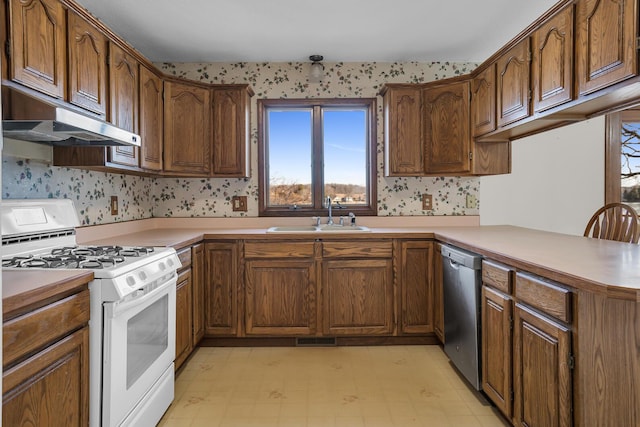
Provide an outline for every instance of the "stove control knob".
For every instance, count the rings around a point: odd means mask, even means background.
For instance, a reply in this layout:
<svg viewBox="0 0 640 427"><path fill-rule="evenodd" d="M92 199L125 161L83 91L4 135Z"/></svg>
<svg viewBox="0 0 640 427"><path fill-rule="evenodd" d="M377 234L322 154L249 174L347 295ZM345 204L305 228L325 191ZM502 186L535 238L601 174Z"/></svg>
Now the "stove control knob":
<svg viewBox="0 0 640 427"><path fill-rule="evenodd" d="M136 281L134 277L130 275L131 276L127 276L126 279L127 284L131 287L135 286Z"/></svg>
<svg viewBox="0 0 640 427"><path fill-rule="evenodd" d="M147 275L144 271L140 271L138 274L139 278L143 281L146 280L147 276Z"/></svg>

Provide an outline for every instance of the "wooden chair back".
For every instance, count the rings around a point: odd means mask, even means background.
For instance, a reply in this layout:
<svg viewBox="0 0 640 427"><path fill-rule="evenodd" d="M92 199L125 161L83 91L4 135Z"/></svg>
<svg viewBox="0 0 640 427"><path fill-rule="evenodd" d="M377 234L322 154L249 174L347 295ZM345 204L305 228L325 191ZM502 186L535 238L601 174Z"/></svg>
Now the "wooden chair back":
<svg viewBox="0 0 640 427"><path fill-rule="evenodd" d="M584 232L584 236L588 237L634 243L638 243L639 238L638 231L638 216L635 210L631 206L621 203L610 203L597 210L589 221Z"/></svg>

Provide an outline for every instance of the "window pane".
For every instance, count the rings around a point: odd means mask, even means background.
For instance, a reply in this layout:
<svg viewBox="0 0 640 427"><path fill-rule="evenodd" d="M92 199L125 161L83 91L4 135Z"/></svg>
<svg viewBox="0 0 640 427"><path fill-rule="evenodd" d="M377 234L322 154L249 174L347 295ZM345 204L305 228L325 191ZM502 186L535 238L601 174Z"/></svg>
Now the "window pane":
<svg viewBox="0 0 640 427"><path fill-rule="evenodd" d="M312 111L308 109L291 109L287 110L268 110L268 151L269 191L268 206L274 206L311 205L313 198L311 189L312 175L311 161L312 157Z"/></svg>
<svg viewBox="0 0 640 427"><path fill-rule="evenodd" d="M623 122L621 134L621 201L634 207L636 211L640 211L640 123L636 122Z"/></svg>
<svg viewBox="0 0 640 427"><path fill-rule="evenodd" d="M339 203L354 205L360 204L364 205L368 203L366 187L367 183L367 115L365 109L323 109L324 160L324 197L328 196Z"/></svg>

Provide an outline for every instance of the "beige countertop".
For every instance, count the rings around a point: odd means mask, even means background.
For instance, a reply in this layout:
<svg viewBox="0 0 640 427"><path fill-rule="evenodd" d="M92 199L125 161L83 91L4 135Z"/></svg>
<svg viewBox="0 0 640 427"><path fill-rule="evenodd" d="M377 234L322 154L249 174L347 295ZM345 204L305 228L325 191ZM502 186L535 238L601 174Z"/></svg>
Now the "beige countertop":
<svg viewBox="0 0 640 427"><path fill-rule="evenodd" d="M555 280L573 287L603 294L611 297L632 300L640 302L640 245L628 244L541 231L511 226L463 226L457 227L420 226L397 227L371 227L371 233L287 234L266 233L265 228L159 228L143 230L88 242L92 244L110 244L184 247L205 239L336 239L345 240L387 238L435 238L442 242L449 243L480 253L491 259L508 264L514 267Z"/></svg>
<svg viewBox="0 0 640 427"><path fill-rule="evenodd" d="M47 302L63 298L76 292L78 288L93 280L93 273L85 270L2 270L2 287L3 319L6 320L28 311Z"/></svg>

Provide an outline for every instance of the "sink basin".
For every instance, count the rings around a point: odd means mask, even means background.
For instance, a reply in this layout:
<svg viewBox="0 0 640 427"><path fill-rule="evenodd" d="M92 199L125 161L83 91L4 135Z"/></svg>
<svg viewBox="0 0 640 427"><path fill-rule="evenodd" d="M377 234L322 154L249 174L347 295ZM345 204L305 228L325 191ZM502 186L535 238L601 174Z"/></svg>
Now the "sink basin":
<svg viewBox="0 0 640 427"><path fill-rule="evenodd" d="M369 232L371 231L368 227L362 226L350 226L330 225L324 224L319 226L277 226L271 227L266 230L267 233L328 233L332 232L341 233L349 233Z"/></svg>
<svg viewBox="0 0 640 427"><path fill-rule="evenodd" d="M275 226L267 229L267 233L315 233L319 231L317 226Z"/></svg>
<svg viewBox="0 0 640 427"><path fill-rule="evenodd" d="M319 232L336 232L340 233L355 232L368 232L372 231L367 227L363 226L353 226L329 225L325 224L319 226Z"/></svg>

